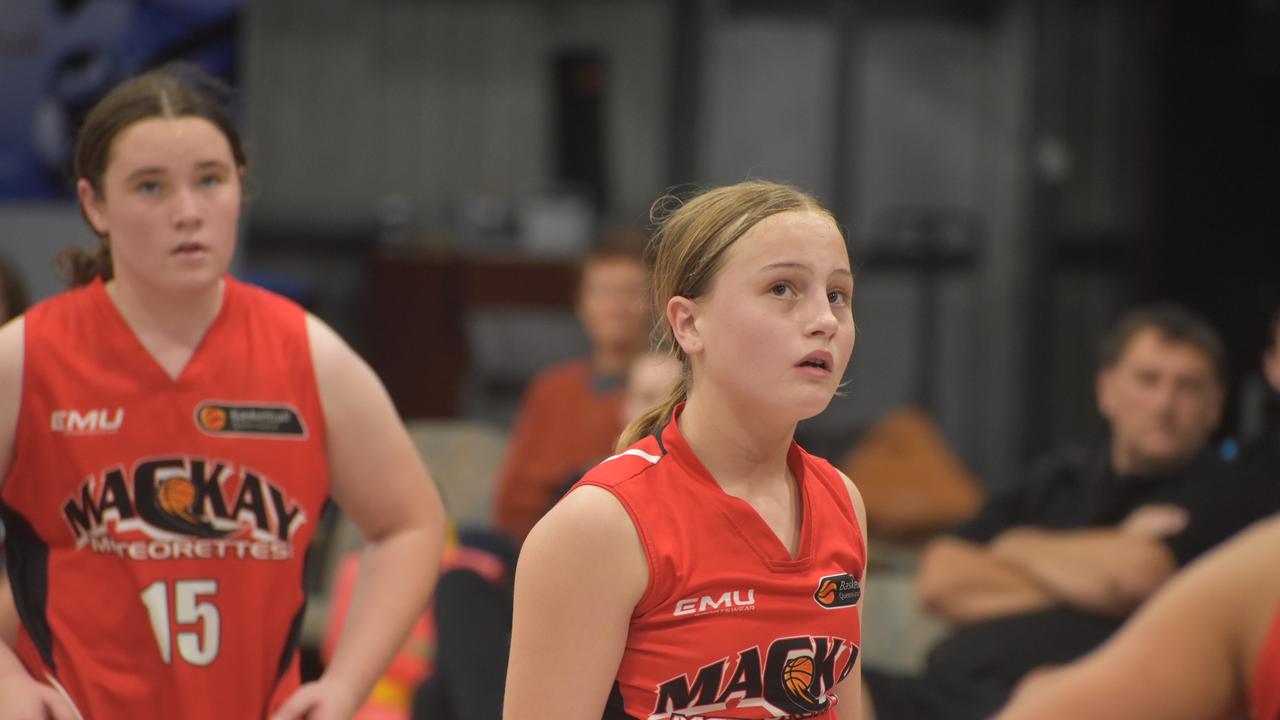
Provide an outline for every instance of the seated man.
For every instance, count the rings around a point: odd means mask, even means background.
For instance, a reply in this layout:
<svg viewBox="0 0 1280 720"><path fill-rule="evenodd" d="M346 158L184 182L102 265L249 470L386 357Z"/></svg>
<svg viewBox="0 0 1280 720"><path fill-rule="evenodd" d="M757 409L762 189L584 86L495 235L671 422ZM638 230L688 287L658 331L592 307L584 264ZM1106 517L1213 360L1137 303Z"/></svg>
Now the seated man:
<svg viewBox="0 0 1280 720"><path fill-rule="evenodd" d="M1275 550L1280 544L1280 515L1260 523L1196 563L1163 588L1113 639L1087 658L1066 667L1034 674L1022 685L1000 720L1167 720L1240 717L1250 708L1249 718L1272 720L1280 716L1280 575L1275 568ZM1212 598L1206 602L1206 589L1211 589Z"/></svg>
<svg viewBox="0 0 1280 720"><path fill-rule="evenodd" d="M646 348L651 319L646 302L647 274L642 257L642 244L638 236L618 235L602 244L587 257L582 268L577 311L592 345L592 357L578 359L547 369L533 379L525 393L496 484L493 525L521 542L573 473L610 455L622 427L619 422L623 377L633 357Z"/></svg>
<svg viewBox="0 0 1280 720"><path fill-rule="evenodd" d="M1222 478L1224 467L1205 446L1221 417L1224 395L1224 355L1218 335L1204 321L1174 305L1138 308L1124 315L1105 340L1095 388L1099 410L1111 428L1111 444L1092 453L1064 452L1041 462L1024 482L989 500L973 520L925 547L919 564L918 591L923 604L955 627L930 653L921 677L905 677L864 669L864 718L985 718L1002 706L1021 677L1039 667L1067 662L1099 645L1180 565L1204 549L1182 533L1196 492Z"/></svg>

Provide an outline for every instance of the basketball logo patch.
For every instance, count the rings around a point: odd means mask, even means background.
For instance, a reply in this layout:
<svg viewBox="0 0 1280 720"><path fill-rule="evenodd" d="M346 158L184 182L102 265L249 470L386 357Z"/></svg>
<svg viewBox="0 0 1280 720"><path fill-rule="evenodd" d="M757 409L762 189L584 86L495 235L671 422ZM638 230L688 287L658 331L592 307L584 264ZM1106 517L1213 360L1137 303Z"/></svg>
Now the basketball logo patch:
<svg viewBox="0 0 1280 720"><path fill-rule="evenodd" d="M306 439L307 432L299 412L289 405L261 403L246 404L204 401L197 406L194 417L197 426L204 434L213 435L270 437L292 439Z"/></svg>
<svg viewBox="0 0 1280 720"><path fill-rule="evenodd" d="M814 593L814 598L818 605L826 609L835 609L855 606L861 597L861 589L858 579L847 573L822 577Z"/></svg>

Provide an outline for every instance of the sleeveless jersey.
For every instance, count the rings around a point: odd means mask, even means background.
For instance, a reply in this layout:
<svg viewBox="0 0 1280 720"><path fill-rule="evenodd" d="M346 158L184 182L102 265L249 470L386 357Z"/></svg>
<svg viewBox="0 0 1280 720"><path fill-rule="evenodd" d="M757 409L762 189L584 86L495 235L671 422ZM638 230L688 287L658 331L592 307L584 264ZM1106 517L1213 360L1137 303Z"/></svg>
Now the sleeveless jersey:
<svg viewBox="0 0 1280 720"><path fill-rule="evenodd" d="M1280 720L1280 606L1277 606L1270 628L1265 638L1255 667L1251 695L1252 719L1257 720Z"/></svg>
<svg viewBox="0 0 1280 720"><path fill-rule="evenodd" d="M24 630L15 650L33 676L61 688L85 717L262 718L298 686L296 648L305 598L302 585L303 558L329 490L324 423L302 310L287 300L226 277L222 306L179 378L171 379L132 333L99 281L44 302L26 313L23 382L13 462L2 491L7 557Z"/></svg>
<svg viewBox="0 0 1280 720"><path fill-rule="evenodd" d="M632 518L648 559L649 584L632 616L627 641L604 717L655 720L671 718L836 718L834 686L852 670L860 648L859 600L865 563L865 546L845 481L829 463L808 454L793 442L786 460L798 486L803 510L798 551L794 557L749 503L725 493L683 440L676 421L683 408L679 405L663 429L594 468L579 483L605 488L618 499Z"/></svg>

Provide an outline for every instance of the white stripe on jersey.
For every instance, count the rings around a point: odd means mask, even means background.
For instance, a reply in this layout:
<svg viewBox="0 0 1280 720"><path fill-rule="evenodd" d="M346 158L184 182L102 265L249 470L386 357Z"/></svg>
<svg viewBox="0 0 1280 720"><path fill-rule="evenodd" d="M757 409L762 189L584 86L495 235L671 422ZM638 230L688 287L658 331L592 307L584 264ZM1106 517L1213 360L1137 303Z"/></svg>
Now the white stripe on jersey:
<svg viewBox="0 0 1280 720"><path fill-rule="evenodd" d="M636 448L631 448L620 453L605 459L602 464L621 457L629 455L640 457L646 460L652 464L656 464L661 458L661 456L650 454Z"/></svg>

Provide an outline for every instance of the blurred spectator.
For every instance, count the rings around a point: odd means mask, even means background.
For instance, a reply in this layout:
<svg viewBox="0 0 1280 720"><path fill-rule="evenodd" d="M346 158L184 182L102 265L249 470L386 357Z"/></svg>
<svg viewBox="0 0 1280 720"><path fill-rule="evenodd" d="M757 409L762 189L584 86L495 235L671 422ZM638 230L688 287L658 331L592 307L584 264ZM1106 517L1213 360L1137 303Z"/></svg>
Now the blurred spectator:
<svg viewBox="0 0 1280 720"><path fill-rule="evenodd" d="M1061 720L1083 718L1094 720L1191 720L1247 716L1258 720L1280 718L1280 574L1274 571L1275 548L1280 545L1280 515L1261 524L1181 573L1096 654L1065 668L1037 673L1025 681L999 720Z"/></svg>
<svg viewBox="0 0 1280 720"><path fill-rule="evenodd" d="M450 538L441 565L441 573L432 605L413 627L403 647L356 715L356 720L404 720L410 716L425 720L500 720L511 629L513 580L517 546L506 533L466 528ZM682 365L672 356L647 352L632 360L616 421L623 426L664 399L678 380ZM322 647L322 660L329 661L341 631L359 572L360 554L357 550L341 558L332 585L330 615ZM546 509L557 501L588 468L583 467L557 488Z"/></svg>
<svg viewBox="0 0 1280 720"><path fill-rule="evenodd" d="M460 547L447 553L435 597L436 659L433 676L419 688L414 705L414 720L501 720L502 698L508 661L513 607L512 600L516 548L504 534L472 531L461 533ZM673 355L646 353L635 358L628 371L620 421L624 426L666 398L679 378L683 366ZM552 500L552 504L572 486L570 482Z"/></svg>
<svg viewBox="0 0 1280 720"><path fill-rule="evenodd" d="M584 260L576 308L591 345L591 356L563 363L539 373L527 388L509 441L506 456L497 481L494 510L494 526L521 541L558 495L566 479L583 467L609 455L623 426L620 422L623 377L633 357L645 348L651 318L646 300L647 274L643 260L643 237L637 232L619 232L609 237Z"/></svg>
<svg viewBox="0 0 1280 720"><path fill-rule="evenodd" d="M1090 452L1061 452L1038 464L1023 482L989 500L974 519L923 549L917 587L923 604L956 627L931 650L922 675L911 678L864 668L866 716L886 720L929 718L985 718L1002 706L1019 679L1036 668L1071 661L1103 642L1174 570L1206 548L1183 532L1197 496L1223 477L1225 467L1205 446L1223 411L1225 363L1221 341L1210 326L1184 309L1166 304L1135 309L1123 316L1104 342L1095 388L1099 410L1111 428L1110 446Z"/></svg>
<svg viewBox="0 0 1280 720"><path fill-rule="evenodd" d="M648 410L664 401L679 379L683 366L673 355L656 352L647 352L635 358L628 372L621 419L624 426L642 415Z"/></svg>

